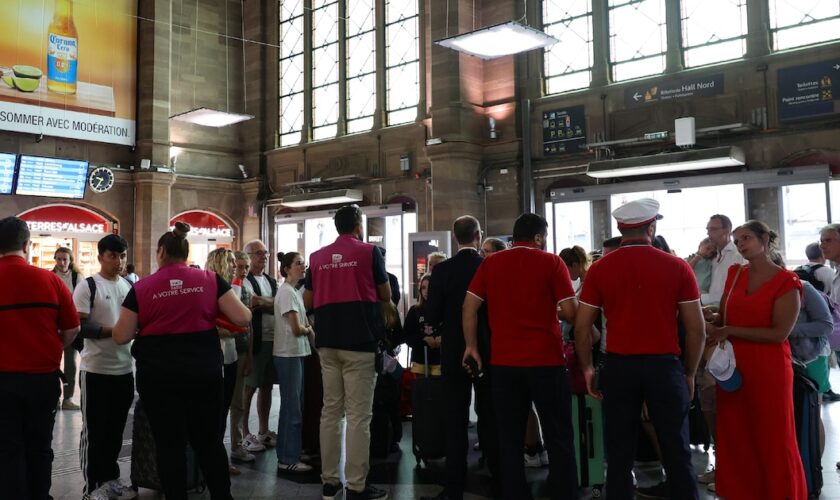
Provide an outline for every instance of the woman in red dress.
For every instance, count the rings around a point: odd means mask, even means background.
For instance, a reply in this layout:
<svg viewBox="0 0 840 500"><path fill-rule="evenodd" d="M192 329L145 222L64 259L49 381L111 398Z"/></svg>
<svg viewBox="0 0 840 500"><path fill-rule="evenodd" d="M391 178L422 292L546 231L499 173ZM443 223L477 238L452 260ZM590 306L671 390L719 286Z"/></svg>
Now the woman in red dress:
<svg viewBox="0 0 840 500"><path fill-rule="evenodd" d="M727 338L733 345L737 366L743 381L740 388L732 392L717 389L716 494L728 500L804 500L808 497L804 473L796 441L792 394L793 377L790 348L787 338L798 316L802 285L795 274L772 263L770 254L775 248L776 234L762 222L753 220L734 230L734 243L748 264L740 267L736 265L729 269L721 305L721 315L710 316L707 325L707 343L716 343Z"/></svg>

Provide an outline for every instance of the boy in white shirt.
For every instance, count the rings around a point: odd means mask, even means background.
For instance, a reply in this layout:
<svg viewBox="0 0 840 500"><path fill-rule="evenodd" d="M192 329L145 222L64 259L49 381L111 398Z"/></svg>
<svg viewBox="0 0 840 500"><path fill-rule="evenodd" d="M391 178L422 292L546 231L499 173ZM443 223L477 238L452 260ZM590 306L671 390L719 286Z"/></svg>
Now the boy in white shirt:
<svg viewBox="0 0 840 500"><path fill-rule="evenodd" d="M111 338L112 329L119 317L121 304L133 285L120 275L126 261L128 244L122 237L112 234L101 239L97 244L100 272L78 283L73 294L74 302L82 323L81 335L85 340L81 355L80 380L83 423L80 448L80 461L84 482L84 499L107 500L113 498L128 499L136 497L134 490L119 480L120 470L117 461L122 444L123 433L128 413L134 398L133 368L130 345L117 345Z"/></svg>

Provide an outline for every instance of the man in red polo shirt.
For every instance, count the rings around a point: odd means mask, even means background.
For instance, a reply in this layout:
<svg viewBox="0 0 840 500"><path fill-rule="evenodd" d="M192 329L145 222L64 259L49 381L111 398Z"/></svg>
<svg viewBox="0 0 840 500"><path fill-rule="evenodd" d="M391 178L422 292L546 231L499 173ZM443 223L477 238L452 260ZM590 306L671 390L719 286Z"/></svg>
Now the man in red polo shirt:
<svg viewBox="0 0 840 500"><path fill-rule="evenodd" d="M568 270L559 256L544 251L547 235L547 221L538 214L525 213L515 220L512 249L492 254L483 261L471 282L463 306L463 325L466 347L463 360L466 367L472 357L480 370L483 366L477 345L477 314L482 303L486 301L491 333L490 363L492 395L497 416L502 492L503 498L511 500L529 499L532 495L526 483L522 455L528 410L533 402L539 416L549 457L549 487L553 499L577 499L577 470L573 448L570 381L566 370L562 337L559 320L574 321L577 303Z"/></svg>
<svg viewBox="0 0 840 500"><path fill-rule="evenodd" d="M30 235L26 222L16 217L8 217L0 220L0 327L0 430L0 485L4 498L45 500L49 497L53 453L51 447L53 425L60 392L59 365L64 347L72 342L79 330L79 319L69 291L60 278L51 272L30 266L27 262L30 246Z"/></svg>
<svg viewBox="0 0 840 500"><path fill-rule="evenodd" d="M691 268L685 261L653 247L651 242L655 235L659 203L652 199L641 199L626 204L613 211L622 239L621 247L598 260L589 270L581 292L575 331L590 331L602 308L609 325L604 366L599 378L604 400L606 449L609 462L606 487L611 499L632 499L634 495L632 473L643 402L647 404L648 412L658 435L667 476L669 499L697 499L698 495L689 446L687 415L694 388L694 379L704 342L704 326L700 303L700 294ZM593 384L594 370L592 365L590 336L580 335L575 338L577 355L585 376L588 392L599 399L602 395ZM685 367L679 360L680 350L677 331L677 313L685 326Z"/></svg>

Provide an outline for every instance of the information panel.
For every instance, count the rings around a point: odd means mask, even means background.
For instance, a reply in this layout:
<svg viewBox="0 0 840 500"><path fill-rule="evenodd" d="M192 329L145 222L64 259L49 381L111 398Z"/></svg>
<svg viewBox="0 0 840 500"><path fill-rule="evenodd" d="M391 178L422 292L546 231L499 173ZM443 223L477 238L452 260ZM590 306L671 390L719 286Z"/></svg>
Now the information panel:
<svg viewBox="0 0 840 500"><path fill-rule="evenodd" d="M569 108L543 112L543 154L547 156L585 151L586 135L585 111L583 106L575 106Z"/></svg>
<svg viewBox="0 0 840 500"><path fill-rule="evenodd" d="M15 193L19 195L28 195L80 199L84 197L85 188L87 177L88 163L83 161L27 156L21 156L20 161L17 185Z"/></svg>
<svg viewBox="0 0 840 500"><path fill-rule="evenodd" d="M13 184L16 155L5 153L0 153L0 194L11 194Z"/></svg>
<svg viewBox="0 0 840 500"><path fill-rule="evenodd" d="M780 121L789 121L824 116L840 112L840 57L838 59L779 69L777 73L778 83L778 113Z"/></svg>

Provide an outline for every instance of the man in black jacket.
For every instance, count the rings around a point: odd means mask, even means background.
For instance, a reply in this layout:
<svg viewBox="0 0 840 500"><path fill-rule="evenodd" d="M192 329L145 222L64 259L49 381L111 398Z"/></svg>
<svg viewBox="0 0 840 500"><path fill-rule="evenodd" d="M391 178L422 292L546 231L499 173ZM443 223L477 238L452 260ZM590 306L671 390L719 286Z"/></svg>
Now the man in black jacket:
<svg viewBox="0 0 840 500"><path fill-rule="evenodd" d="M431 278L426 309L428 322L442 324L441 364L444 390L443 398L446 415L446 476L444 490L437 496L432 498L439 500L462 500L465 484L468 438L467 433L471 390L474 384L477 401L479 440L494 481L498 481L498 440L489 389L489 375L474 380L463 370L462 361L465 345L462 324L462 308L467 289L482 260L478 252L483 238L478 220L471 216L461 216L453 223L453 230L458 246L457 254L434 267ZM489 355L489 333L485 323L479 342L482 356Z"/></svg>

